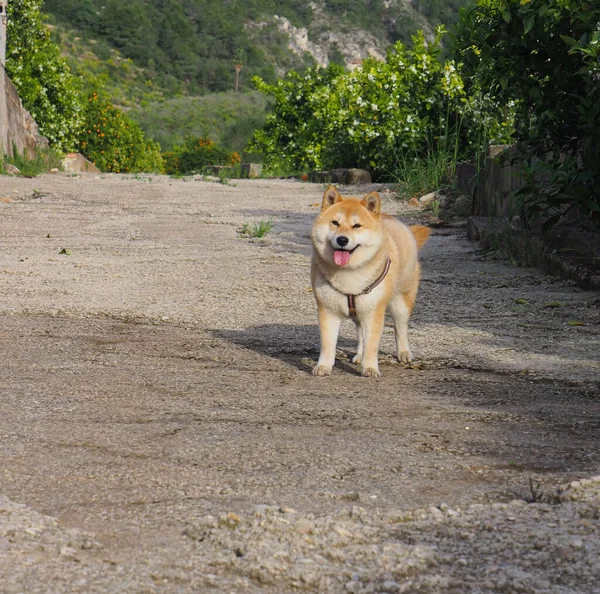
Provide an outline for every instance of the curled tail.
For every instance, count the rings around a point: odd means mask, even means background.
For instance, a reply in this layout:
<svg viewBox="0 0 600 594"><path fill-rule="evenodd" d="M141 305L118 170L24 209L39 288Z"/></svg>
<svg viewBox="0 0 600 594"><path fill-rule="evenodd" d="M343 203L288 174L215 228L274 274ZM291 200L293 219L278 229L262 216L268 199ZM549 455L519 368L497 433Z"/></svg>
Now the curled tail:
<svg viewBox="0 0 600 594"><path fill-rule="evenodd" d="M418 225L413 225L409 227L409 228L415 239L418 247L420 250L427 240L430 234L431 230L429 227Z"/></svg>

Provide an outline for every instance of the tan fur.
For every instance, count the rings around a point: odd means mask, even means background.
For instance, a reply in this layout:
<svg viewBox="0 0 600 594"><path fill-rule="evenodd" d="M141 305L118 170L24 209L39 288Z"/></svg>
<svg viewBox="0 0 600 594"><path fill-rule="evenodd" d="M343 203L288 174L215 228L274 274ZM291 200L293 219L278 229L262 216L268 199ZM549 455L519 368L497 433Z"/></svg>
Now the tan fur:
<svg viewBox="0 0 600 594"><path fill-rule="evenodd" d="M315 221L312 230L313 249L311 271L313 290L317 303L321 342L320 359L312 372L316 376L329 375L334 364L336 347L341 321L349 316L347 294L356 295L357 316L353 320L357 326L358 348L352 362L362 364L362 375L379 377L378 358L379 343L383 329L385 313L389 309L394 321L398 360L409 363L412 359L407 335L408 323L416 298L420 277L420 266L416 254L429 237L430 229L422 226L407 227L392 216L380 213L380 196L375 192L368 193L362 200L342 197L334 186L329 186L324 193L320 214ZM389 272L380 284L367 294L360 294L382 274L388 257L391 262ZM337 264L334 255L337 250L340 259Z"/></svg>

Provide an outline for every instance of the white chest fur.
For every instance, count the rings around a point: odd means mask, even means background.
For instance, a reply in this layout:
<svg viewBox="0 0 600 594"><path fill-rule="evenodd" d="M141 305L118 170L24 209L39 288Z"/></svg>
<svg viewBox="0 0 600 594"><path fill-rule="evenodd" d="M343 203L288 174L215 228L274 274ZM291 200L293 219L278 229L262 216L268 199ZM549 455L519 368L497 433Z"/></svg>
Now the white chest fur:
<svg viewBox="0 0 600 594"><path fill-rule="evenodd" d="M366 294L360 294L365 286L357 287L356 283L352 284L348 282L349 293L338 289L339 285L335 287L320 273L317 272L313 288L317 300L321 302L330 313L340 317L350 317L348 302L348 295L355 295L354 302L356 310L356 314L359 319L371 313L376 306L380 303L385 291L383 285L379 285L370 292ZM353 291L359 289L357 293Z"/></svg>

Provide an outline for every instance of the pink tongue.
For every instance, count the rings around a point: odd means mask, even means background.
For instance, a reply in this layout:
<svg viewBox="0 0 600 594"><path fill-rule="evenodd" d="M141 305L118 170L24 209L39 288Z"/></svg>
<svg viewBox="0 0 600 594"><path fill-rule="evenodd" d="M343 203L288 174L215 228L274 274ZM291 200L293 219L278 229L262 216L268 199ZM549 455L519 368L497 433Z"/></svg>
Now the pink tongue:
<svg viewBox="0 0 600 594"><path fill-rule="evenodd" d="M337 266L345 266L348 262L350 257L350 253L348 251L342 250L335 250L334 253L334 260Z"/></svg>

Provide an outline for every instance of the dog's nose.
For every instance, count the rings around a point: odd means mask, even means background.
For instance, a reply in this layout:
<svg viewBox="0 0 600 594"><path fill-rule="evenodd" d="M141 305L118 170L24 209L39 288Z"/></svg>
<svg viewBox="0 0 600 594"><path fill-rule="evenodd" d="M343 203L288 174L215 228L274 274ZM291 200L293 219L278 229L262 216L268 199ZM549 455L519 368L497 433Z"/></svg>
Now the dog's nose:
<svg viewBox="0 0 600 594"><path fill-rule="evenodd" d="M337 244L341 247L344 247L349 243L349 239L345 236L338 236L336 240Z"/></svg>

